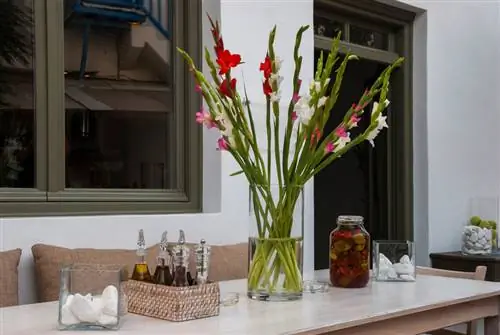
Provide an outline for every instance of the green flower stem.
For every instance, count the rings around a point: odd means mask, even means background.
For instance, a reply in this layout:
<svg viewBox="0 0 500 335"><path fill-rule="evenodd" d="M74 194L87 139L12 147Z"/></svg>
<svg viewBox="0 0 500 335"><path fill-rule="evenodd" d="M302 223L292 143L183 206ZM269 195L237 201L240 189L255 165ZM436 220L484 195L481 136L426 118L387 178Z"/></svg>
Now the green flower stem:
<svg viewBox="0 0 500 335"><path fill-rule="evenodd" d="M295 251L295 244L297 240L292 238L278 238L274 239L271 238L267 239L258 239L254 257L250 265L248 280L248 286L251 291L264 291L268 293L275 293L278 288L279 277L282 272L284 276L283 289L289 293L298 293L302 292L302 278ZM273 262L269 261L274 257ZM269 281L272 276L272 282Z"/></svg>

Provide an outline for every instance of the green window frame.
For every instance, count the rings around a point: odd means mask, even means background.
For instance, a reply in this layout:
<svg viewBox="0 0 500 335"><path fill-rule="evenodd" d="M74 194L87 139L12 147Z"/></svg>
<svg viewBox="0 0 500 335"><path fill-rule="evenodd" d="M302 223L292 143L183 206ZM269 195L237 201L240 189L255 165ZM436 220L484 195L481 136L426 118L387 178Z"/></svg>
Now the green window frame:
<svg viewBox="0 0 500 335"><path fill-rule="evenodd" d="M170 148L175 149L175 176L176 188L159 190L145 189L69 189L65 187L65 89L64 66L64 0L34 0L35 86L35 189L0 188L0 210L3 216L101 215L108 214L155 214L200 212L202 201L202 129L192 120L201 105L200 96L194 91L194 82L187 68L176 52L173 52L172 65L174 92L173 101L174 125L176 130L174 141L168 141ZM188 1L174 0L172 46L179 46L189 51L198 64L201 59L201 0Z"/></svg>

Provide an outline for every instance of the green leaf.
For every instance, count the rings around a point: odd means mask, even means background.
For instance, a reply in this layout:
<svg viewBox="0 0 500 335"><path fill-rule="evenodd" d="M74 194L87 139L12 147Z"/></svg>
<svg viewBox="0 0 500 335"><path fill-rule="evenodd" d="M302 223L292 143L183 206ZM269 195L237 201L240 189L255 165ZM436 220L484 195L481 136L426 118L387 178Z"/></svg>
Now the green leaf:
<svg viewBox="0 0 500 335"><path fill-rule="evenodd" d="M240 170L236 172L230 174L230 176L236 176L241 174L245 172L242 170Z"/></svg>

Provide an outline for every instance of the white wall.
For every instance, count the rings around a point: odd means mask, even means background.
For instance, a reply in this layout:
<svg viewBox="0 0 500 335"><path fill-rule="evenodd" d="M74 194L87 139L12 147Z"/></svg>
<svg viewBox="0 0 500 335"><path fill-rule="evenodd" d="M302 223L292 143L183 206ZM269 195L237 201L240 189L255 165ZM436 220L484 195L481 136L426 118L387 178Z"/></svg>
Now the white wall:
<svg viewBox="0 0 500 335"><path fill-rule="evenodd" d="M419 18L415 25L415 123L415 236L420 249L420 261L425 260L428 252L458 249L461 230L467 216L467 204L470 196L499 194L500 158L498 131L500 124L498 109L499 89L498 70L498 2L405 1L413 5L427 9L427 13ZM30 248L35 243L40 242L71 247L134 248L136 230L144 227L149 244L155 243L163 230L184 229L191 240L205 238L213 244L227 244L246 240L248 206L246 180L227 176L237 168L231 158L215 151L216 133L205 131L204 136L204 195L205 215L71 217L7 219L0 220L0 250L23 247L20 275L21 303L33 302L34 297ZM223 20L223 33L227 47L242 54L247 63L242 66L252 102L260 102L260 75L256 70L265 50L266 35L275 22L279 27L277 52L285 58L285 73L290 73L289 63L294 33L301 24L313 24L313 0L277 0L271 1L239 0L204 0L204 10ZM306 270L311 270L313 257L312 190L309 186L306 192ZM303 40L304 67L303 78L306 83L311 78L313 67L313 38L310 32ZM209 43L208 21L204 18L204 43Z"/></svg>
<svg viewBox="0 0 500 335"><path fill-rule="evenodd" d="M499 3L494 1L418 1L404 0L409 4L425 9L426 13L420 16L415 23L414 104L414 132L415 238L420 249L419 262L427 261L428 252L458 250L460 246L460 235L469 215L469 202L472 197L498 195L500 183L500 142L498 136L500 123L499 100L499 68L500 50L497 42L499 37ZM427 244L429 249L421 248Z"/></svg>
<svg viewBox="0 0 500 335"><path fill-rule="evenodd" d="M0 250L7 250L13 248L23 248L23 253L20 268L20 303L34 302L33 272L30 248L35 243L41 242L69 247L123 248L134 248L137 230L141 228L145 229L147 244L157 243L163 230L175 231L181 228L185 230L188 238L194 241L204 238L212 244L227 244L245 241L248 237L248 191L246 181L242 178L228 176L238 168L228 154L221 154L215 150L217 133L204 131L204 214L192 215L60 217L5 219L0 219ZM252 97L259 96L261 91L259 63L264 56L268 33L275 22L280 26L276 52L285 58L284 71L291 74L290 70L295 32L303 24L312 24L313 16L312 0L283 0L270 2L215 0L204 0L203 12L207 11L215 18L220 18L221 14L223 23L222 30L227 48L242 54L246 63L243 67L249 93ZM313 39L311 31L303 40L303 54L305 59L303 67L303 78L306 83L312 78L313 64ZM305 251L305 269L309 274L313 268L313 256L312 233L305 237L309 241ZM312 232L312 190L309 186L307 190L307 231ZM204 44L211 43L208 20L203 18ZM286 7L286 16L281 14Z"/></svg>

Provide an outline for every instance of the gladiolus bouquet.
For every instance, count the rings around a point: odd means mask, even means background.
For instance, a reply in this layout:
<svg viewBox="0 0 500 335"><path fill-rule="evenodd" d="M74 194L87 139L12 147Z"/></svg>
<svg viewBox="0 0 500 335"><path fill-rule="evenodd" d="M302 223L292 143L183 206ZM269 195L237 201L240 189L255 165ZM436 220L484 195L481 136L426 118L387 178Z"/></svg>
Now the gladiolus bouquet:
<svg viewBox="0 0 500 335"><path fill-rule="evenodd" d="M340 35L333 41L331 49L326 58L321 55L318 61L316 73L309 87L303 89L300 74L303 59L299 52L303 33L310 27L302 26L297 33L293 56L295 67L292 80L293 94L289 100L286 112L280 110L282 76L280 72L282 61L275 53L274 47L276 27L270 32L267 51L259 68L263 76L262 89L266 99L266 117L267 151L263 155L259 147L253 113L245 88L243 99L237 91L237 79L232 76L232 70L242 64L242 57L225 48L218 23L210 20L215 47L216 61L205 47L205 59L210 69L212 82L208 80L185 51L178 49L186 61L197 82L196 88L202 95L209 110L203 109L195 115L197 122L220 132L217 149L229 151L241 168L236 174L244 173L250 185L252 206L255 212L259 243L249 264L248 291L261 290L270 295L278 291L298 295L302 295L302 276L295 243L289 243L292 238L293 212L303 186L316 174L358 144L368 140L373 146L376 137L383 128L387 127L386 118L383 113L389 103L387 97L391 72L403 62L402 57L387 67L375 82L346 113L341 123L330 133L322 132L338 97L342 81L348 62L358 58L348 52L343 58L339 56ZM363 117L369 118L370 125L358 135L351 139L350 132ZM374 102L371 115L364 116L364 109L378 96L378 102ZM271 190L273 183L277 179L278 196L274 198ZM281 122L286 126L280 131Z"/></svg>

